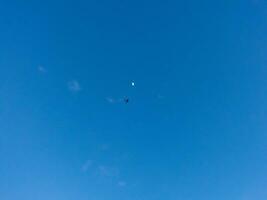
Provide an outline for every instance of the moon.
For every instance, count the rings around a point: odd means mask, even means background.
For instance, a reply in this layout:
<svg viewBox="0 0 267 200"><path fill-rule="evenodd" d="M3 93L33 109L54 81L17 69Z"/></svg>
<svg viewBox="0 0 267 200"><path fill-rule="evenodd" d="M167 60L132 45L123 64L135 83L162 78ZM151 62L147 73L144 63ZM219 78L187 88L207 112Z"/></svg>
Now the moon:
<svg viewBox="0 0 267 200"><path fill-rule="evenodd" d="M134 88L135 85L135 82L131 82L131 84Z"/></svg>

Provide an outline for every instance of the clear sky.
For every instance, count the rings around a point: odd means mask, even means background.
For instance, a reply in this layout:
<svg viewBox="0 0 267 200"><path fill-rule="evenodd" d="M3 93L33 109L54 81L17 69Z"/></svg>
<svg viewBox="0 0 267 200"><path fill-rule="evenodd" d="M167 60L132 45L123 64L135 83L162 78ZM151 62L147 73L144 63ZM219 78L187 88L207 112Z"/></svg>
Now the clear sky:
<svg viewBox="0 0 267 200"><path fill-rule="evenodd" d="M136 0L132 1L120 0L77 0L13 1L2 0L0 7L0 188L0 200L216 200L266 200L267 196L267 4L265 0L226 0L222 1L206 0ZM125 97L129 98L129 104L122 102Z"/></svg>

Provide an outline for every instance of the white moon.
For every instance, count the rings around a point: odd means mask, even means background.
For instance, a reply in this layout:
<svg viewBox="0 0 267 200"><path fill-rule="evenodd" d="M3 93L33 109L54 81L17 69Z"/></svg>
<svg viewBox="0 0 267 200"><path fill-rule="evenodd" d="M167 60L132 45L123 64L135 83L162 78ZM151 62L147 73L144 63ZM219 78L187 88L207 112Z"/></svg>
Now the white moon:
<svg viewBox="0 0 267 200"><path fill-rule="evenodd" d="M133 82L130 83L132 84L130 85L135 86L135 83Z"/></svg>

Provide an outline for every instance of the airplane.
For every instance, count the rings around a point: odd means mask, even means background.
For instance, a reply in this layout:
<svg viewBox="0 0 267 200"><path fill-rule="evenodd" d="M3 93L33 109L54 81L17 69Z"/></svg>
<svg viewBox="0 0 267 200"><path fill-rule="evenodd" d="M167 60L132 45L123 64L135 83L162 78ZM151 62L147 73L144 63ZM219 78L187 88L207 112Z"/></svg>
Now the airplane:
<svg viewBox="0 0 267 200"><path fill-rule="evenodd" d="M124 101L126 104L129 103L129 98L124 98Z"/></svg>

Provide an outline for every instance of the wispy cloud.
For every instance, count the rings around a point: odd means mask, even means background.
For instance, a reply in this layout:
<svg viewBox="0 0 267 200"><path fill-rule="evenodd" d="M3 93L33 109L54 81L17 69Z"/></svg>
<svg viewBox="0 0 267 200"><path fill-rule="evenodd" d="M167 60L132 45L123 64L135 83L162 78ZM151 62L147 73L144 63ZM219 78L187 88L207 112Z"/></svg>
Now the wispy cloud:
<svg viewBox="0 0 267 200"><path fill-rule="evenodd" d="M68 82L68 86L69 90L73 92L77 92L81 91L81 87L78 81L77 80L73 80Z"/></svg>
<svg viewBox="0 0 267 200"><path fill-rule="evenodd" d="M38 67L38 71L41 73L46 73L47 71L43 66L39 65Z"/></svg>
<svg viewBox="0 0 267 200"><path fill-rule="evenodd" d="M116 101L114 98L108 97L105 99L110 103L115 103Z"/></svg>
<svg viewBox="0 0 267 200"><path fill-rule="evenodd" d="M157 94L156 98L157 97L159 99L164 99L164 96L160 94Z"/></svg>
<svg viewBox="0 0 267 200"><path fill-rule="evenodd" d="M90 167L92 166L93 162L92 160L87 160L82 166L82 170L83 172L87 172Z"/></svg>
<svg viewBox="0 0 267 200"><path fill-rule="evenodd" d="M84 163L81 167L81 171L86 174L87 174L87 172L92 175L99 180L104 181L111 181L115 186L120 187L122 188L127 186L128 184L125 180L121 179L121 174L119 168L115 166L105 165L98 164L96 161L93 161L89 159L88 160L84 162Z"/></svg>
<svg viewBox="0 0 267 200"><path fill-rule="evenodd" d="M125 100L122 98L118 98L108 97L106 98L107 102L108 102L112 104L119 103L123 102Z"/></svg>
<svg viewBox="0 0 267 200"><path fill-rule="evenodd" d="M101 144L100 147L101 152L102 151L106 151L109 150L110 146L107 144Z"/></svg>
<svg viewBox="0 0 267 200"><path fill-rule="evenodd" d="M99 173L101 176L110 177L115 177L119 175L119 170L117 168L113 167L111 167L107 166L101 165L98 167Z"/></svg>
<svg viewBox="0 0 267 200"><path fill-rule="evenodd" d="M128 184L124 181L119 181L118 184L119 185L117 186L124 187Z"/></svg>

